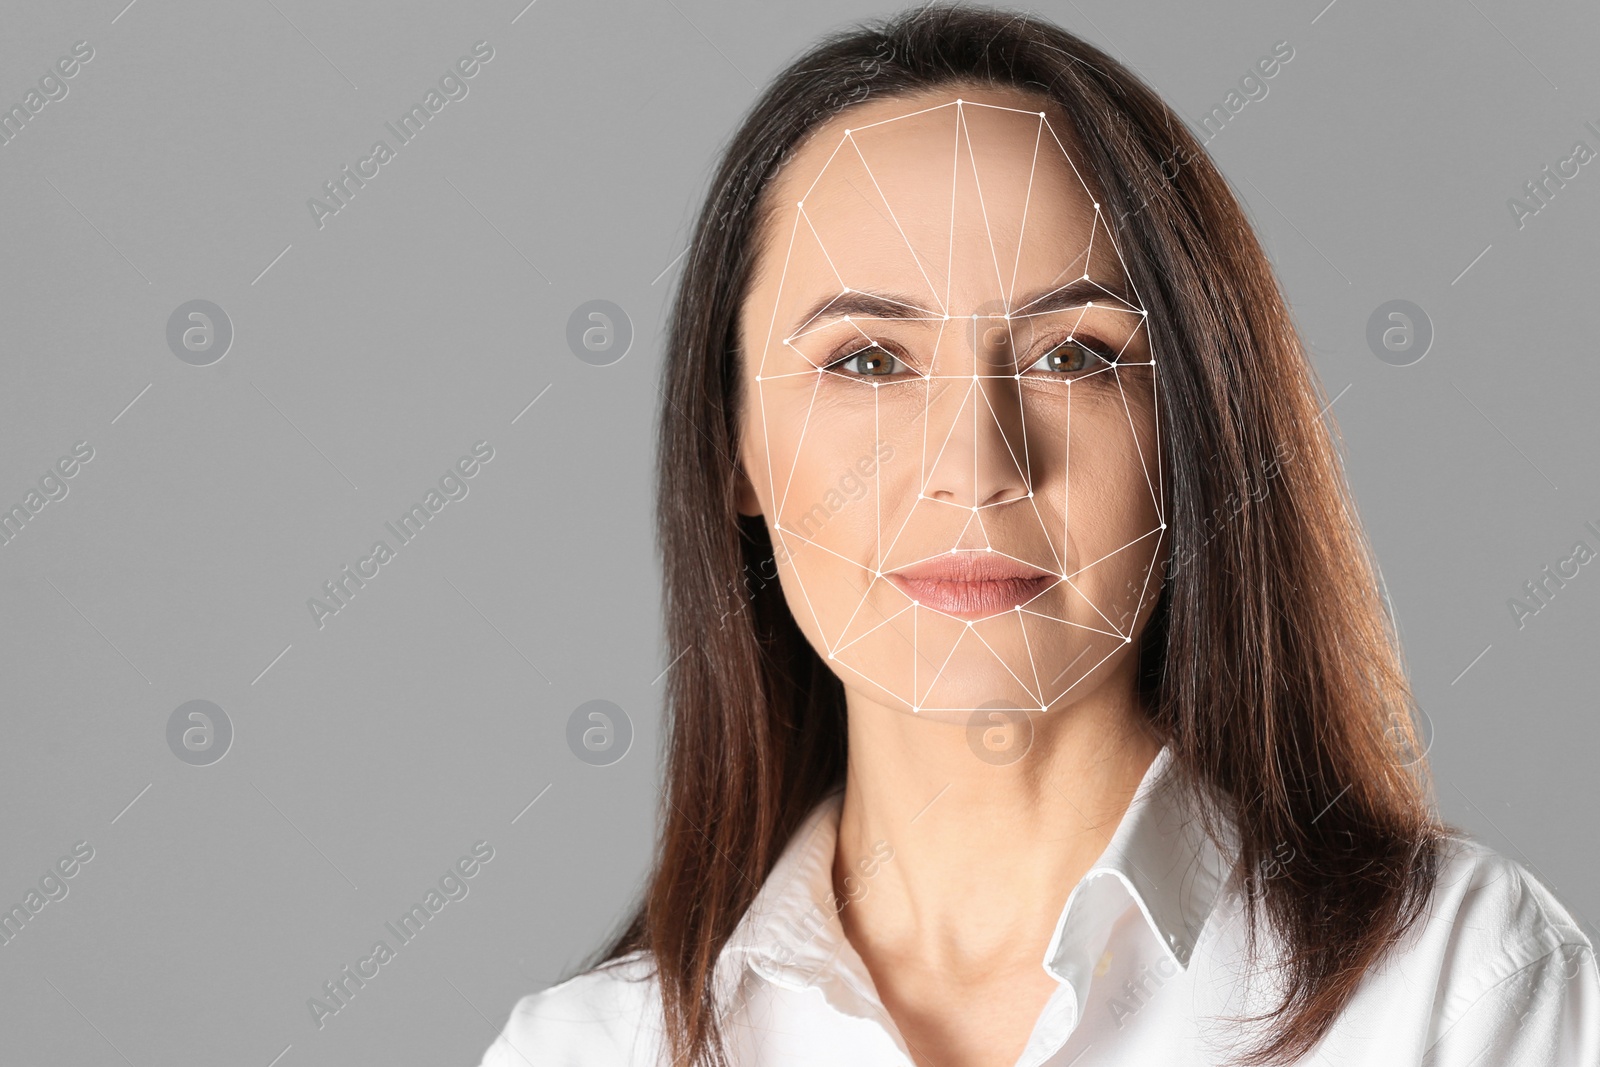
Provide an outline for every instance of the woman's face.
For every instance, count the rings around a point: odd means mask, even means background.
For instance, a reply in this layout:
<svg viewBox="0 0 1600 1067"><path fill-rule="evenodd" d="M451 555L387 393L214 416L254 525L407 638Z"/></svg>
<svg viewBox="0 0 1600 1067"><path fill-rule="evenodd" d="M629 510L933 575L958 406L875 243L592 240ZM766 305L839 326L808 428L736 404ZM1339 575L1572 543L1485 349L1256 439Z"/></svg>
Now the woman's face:
<svg viewBox="0 0 1600 1067"><path fill-rule="evenodd" d="M1133 643L1156 596L1165 552L1152 360L1143 313L1095 201L1063 151L1068 131L1040 115L1046 105L1015 92L978 88L870 99L817 128L768 188L776 207L740 321L742 512L765 516L787 605L812 645L857 699L957 722L982 707L1058 710L1132 662Z"/></svg>

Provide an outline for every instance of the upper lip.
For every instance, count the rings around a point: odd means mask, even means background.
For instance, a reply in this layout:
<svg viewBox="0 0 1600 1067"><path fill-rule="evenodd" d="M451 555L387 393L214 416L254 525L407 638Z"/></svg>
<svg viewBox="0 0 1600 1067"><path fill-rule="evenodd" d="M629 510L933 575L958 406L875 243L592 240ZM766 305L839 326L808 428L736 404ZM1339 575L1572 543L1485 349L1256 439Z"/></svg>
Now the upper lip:
<svg viewBox="0 0 1600 1067"><path fill-rule="evenodd" d="M1050 577L1050 572L1041 570L996 552L978 551L964 551L939 556L890 572L894 576L911 580L963 582L978 582Z"/></svg>

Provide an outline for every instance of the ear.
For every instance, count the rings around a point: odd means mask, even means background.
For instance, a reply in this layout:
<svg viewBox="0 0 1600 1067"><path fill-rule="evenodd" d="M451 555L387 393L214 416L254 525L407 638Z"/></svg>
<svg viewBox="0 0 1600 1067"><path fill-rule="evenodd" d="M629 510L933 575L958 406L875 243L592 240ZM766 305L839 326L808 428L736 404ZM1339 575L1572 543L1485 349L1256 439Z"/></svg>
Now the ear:
<svg viewBox="0 0 1600 1067"><path fill-rule="evenodd" d="M734 488L736 507L739 514L749 517L761 516L763 512L753 484L744 469L742 462L736 462L735 467L735 484Z"/></svg>

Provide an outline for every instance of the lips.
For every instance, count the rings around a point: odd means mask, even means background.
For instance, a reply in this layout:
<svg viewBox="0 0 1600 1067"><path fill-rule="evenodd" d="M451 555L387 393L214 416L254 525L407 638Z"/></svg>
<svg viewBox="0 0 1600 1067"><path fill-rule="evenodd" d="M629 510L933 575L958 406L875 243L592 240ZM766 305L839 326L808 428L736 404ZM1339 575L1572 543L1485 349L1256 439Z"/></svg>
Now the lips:
<svg viewBox="0 0 1600 1067"><path fill-rule="evenodd" d="M903 593L919 604L959 618L977 620L1011 610L1032 600L1057 581L1060 577L994 552L968 551L943 555L889 573L885 576Z"/></svg>

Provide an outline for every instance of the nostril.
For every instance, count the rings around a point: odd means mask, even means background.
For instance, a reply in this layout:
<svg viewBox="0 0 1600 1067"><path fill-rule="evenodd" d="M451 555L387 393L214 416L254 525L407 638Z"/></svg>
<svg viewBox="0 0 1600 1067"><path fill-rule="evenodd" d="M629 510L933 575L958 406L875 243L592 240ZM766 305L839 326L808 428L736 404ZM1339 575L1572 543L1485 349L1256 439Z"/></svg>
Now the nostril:
<svg viewBox="0 0 1600 1067"><path fill-rule="evenodd" d="M1033 496L1032 490L1024 487L1007 487L996 492L989 500L985 501L982 506L987 507L1003 504L1025 501Z"/></svg>

